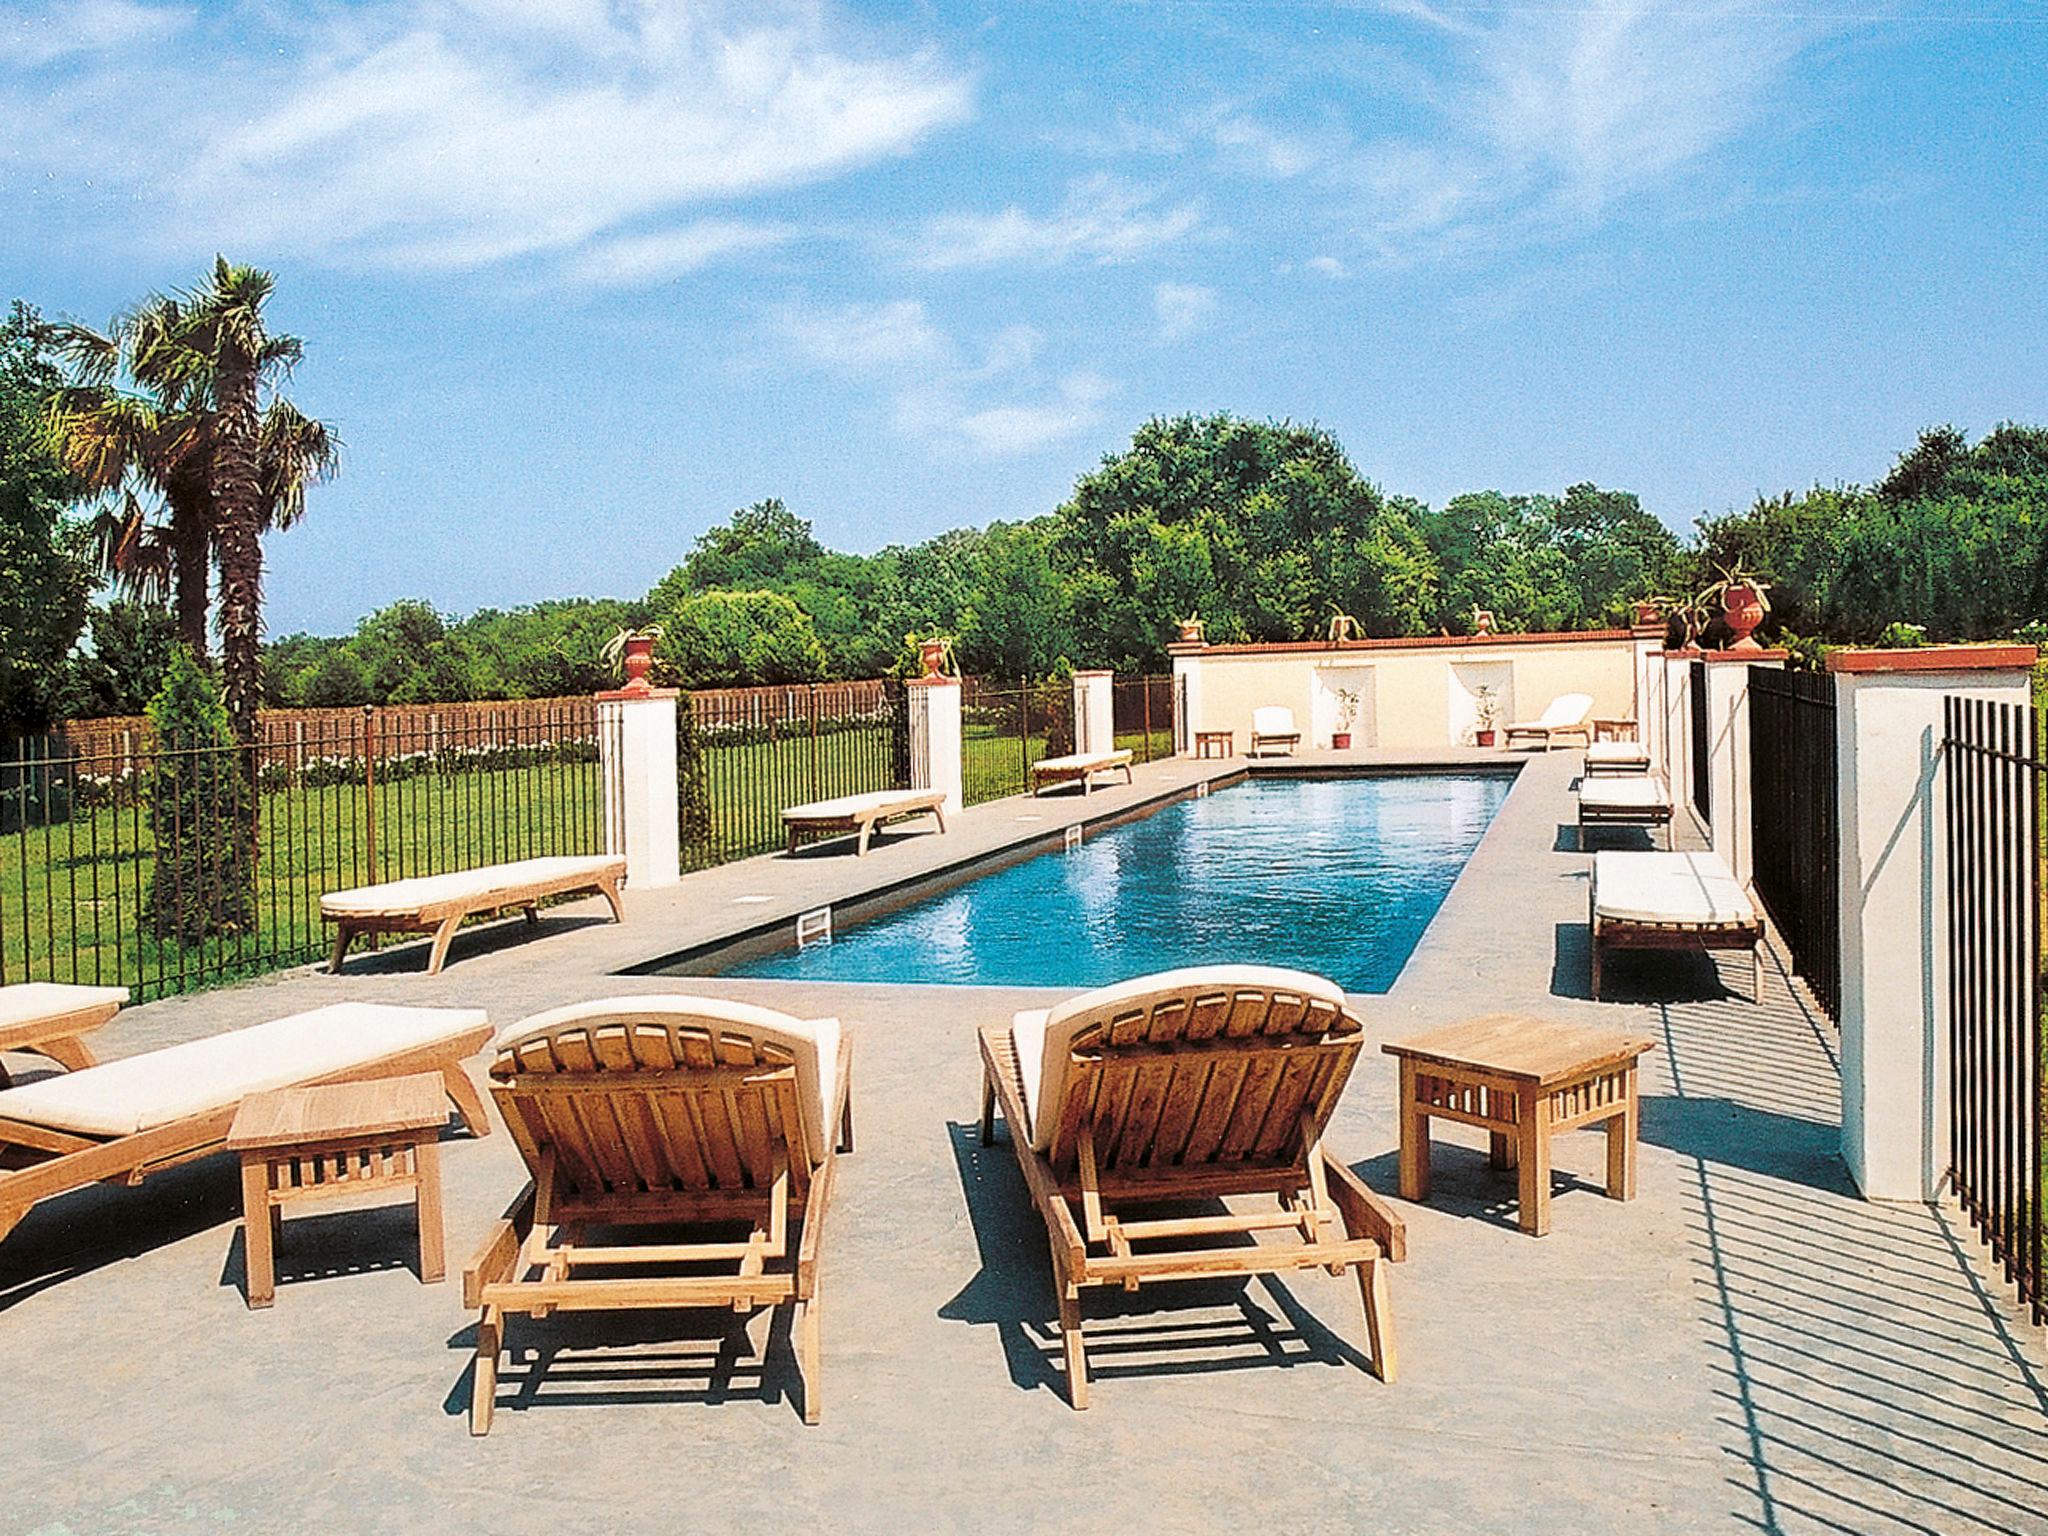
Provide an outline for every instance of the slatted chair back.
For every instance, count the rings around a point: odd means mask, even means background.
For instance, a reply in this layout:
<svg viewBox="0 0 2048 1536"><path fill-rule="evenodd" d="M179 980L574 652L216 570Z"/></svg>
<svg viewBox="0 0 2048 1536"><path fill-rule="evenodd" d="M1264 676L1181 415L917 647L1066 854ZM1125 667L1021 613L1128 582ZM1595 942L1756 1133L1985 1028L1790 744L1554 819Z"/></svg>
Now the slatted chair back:
<svg viewBox="0 0 2048 1536"><path fill-rule="evenodd" d="M1164 985L1132 995L1106 988L1101 1006L1055 1020L1054 1027L1071 1032L1063 1087L1046 1110L1056 1115L1048 1150L1055 1172L1066 1179L1091 1152L1098 1184L1187 1184L1189 1169L1226 1174L1299 1169L1320 1138L1364 1044L1364 1026L1331 984L1316 977L1268 968L1232 967L1153 978ZM1092 1129L1092 1147L1083 1149L1083 1128Z"/></svg>
<svg viewBox="0 0 2048 1536"><path fill-rule="evenodd" d="M827 1021L834 1039L819 1040L821 1024L718 999L613 999L541 1016L500 1042L489 1071L507 1126L537 1178L551 1175L550 1206L557 1216L704 1215L706 1206L757 1204L786 1173L789 1193L801 1199L826 1140L818 1063L836 1048L837 1023Z"/></svg>

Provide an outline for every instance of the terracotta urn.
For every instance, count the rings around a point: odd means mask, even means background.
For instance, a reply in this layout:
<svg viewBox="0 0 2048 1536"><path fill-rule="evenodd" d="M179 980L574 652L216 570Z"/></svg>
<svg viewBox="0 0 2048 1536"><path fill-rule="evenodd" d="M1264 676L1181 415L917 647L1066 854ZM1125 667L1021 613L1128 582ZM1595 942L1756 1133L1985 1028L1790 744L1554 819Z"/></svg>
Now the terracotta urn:
<svg viewBox="0 0 2048 1536"><path fill-rule="evenodd" d="M1634 623L1639 626L1650 626L1663 622L1665 617L1661 605L1655 602L1645 601L1634 604Z"/></svg>
<svg viewBox="0 0 2048 1536"><path fill-rule="evenodd" d="M1475 610L1474 619L1474 631L1477 636L1487 636L1493 633L1496 621L1493 613L1489 610Z"/></svg>
<svg viewBox="0 0 2048 1536"><path fill-rule="evenodd" d="M1198 644L1204 642L1204 623L1199 617L1189 617L1178 621L1178 638L1181 643Z"/></svg>
<svg viewBox="0 0 2048 1536"><path fill-rule="evenodd" d="M1352 734L1348 731L1333 732L1332 745L1333 750L1346 750L1350 748L1352 740Z"/></svg>
<svg viewBox="0 0 2048 1536"><path fill-rule="evenodd" d="M656 637L650 634L629 635L623 642L622 661L625 676L624 691L642 694L651 691L648 676L652 663Z"/></svg>
<svg viewBox="0 0 2048 1536"><path fill-rule="evenodd" d="M946 650L946 643L943 639L931 638L919 642L919 651L924 677L939 677L942 673Z"/></svg>
<svg viewBox="0 0 2048 1536"><path fill-rule="evenodd" d="M1742 650L1762 649L1751 636L1762 622L1766 612L1760 594L1747 583L1738 583L1727 588L1722 605L1723 617L1732 637L1728 648Z"/></svg>
<svg viewBox="0 0 2048 1536"><path fill-rule="evenodd" d="M1480 747L1492 747L1495 743L1496 731L1490 728L1477 728L1474 733L1476 745Z"/></svg>

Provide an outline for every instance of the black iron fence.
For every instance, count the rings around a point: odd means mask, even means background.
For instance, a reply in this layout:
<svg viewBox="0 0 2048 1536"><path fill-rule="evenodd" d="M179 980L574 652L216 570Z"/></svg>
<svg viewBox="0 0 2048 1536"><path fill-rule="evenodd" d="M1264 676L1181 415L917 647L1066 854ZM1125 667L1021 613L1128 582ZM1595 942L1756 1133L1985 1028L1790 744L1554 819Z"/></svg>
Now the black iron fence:
<svg viewBox="0 0 2048 1536"><path fill-rule="evenodd" d="M962 707L963 799L968 806L1026 791L1030 766L1042 758L1068 755L1074 748L1072 684L1059 678L1036 684L998 683L972 677L963 680Z"/></svg>
<svg viewBox="0 0 2048 1536"><path fill-rule="evenodd" d="M1707 670L1704 661L1695 660L1690 664L1689 673L1691 783L1690 793L1693 806L1703 821L1711 821L1711 737Z"/></svg>
<svg viewBox="0 0 2048 1536"><path fill-rule="evenodd" d="M1115 745L1120 749L1132 751L1137 762L1146 763L1175 755L1174 679L1166 674L1114 680L1111 685Z"/></svg>
<svg viewBox="0 0 2048 1536"><path fill-rule="evenodd" d="M1786 943L1796 969L1830 1018L1839 1018L1841 975L1841 921L1835 689L1832 676L1751 666L1748 678L1752 841L1755 887Z"/></svg>
<svg viewBox="0 0 2048 1536"><path fill-rule="evenodd" d="M323 952L319 896L348 887L544 855L601 851L605 842L596 713L590 701L565 701L542 711L525 705L500 717L472 707L448 719L414 712L370 712L342 722L271 721L253 750L228 747L168 748L150 738L76 752L57 740L25 742L0 767L0 983L45 980L127 985L142 999L309 961Z"/></svg>
<svg viewBox="0 0 2048 1536"><path fill-rule="evenodd" d="M2042 1165L2048 1105L2044 1100L2042 1011L2043 786L2048 767L2038 710L1952 696L1945 706L1948 849L1952 1176L1956 1196L2037 1323L2048 1323L2048 1268L2044 1268L2043 1220L2048 1218L2048 1169Z"/></svg>
<svg viewBox="0 0 2048 1536"><path fill-rule="evenodd" d="M905 786L909 781L909 744L903 684L893 681L705 691L686 696L679 711L679 764L682 854L685 868L700 868L774 850L785 843L780 812L788 806Z"/></svg>

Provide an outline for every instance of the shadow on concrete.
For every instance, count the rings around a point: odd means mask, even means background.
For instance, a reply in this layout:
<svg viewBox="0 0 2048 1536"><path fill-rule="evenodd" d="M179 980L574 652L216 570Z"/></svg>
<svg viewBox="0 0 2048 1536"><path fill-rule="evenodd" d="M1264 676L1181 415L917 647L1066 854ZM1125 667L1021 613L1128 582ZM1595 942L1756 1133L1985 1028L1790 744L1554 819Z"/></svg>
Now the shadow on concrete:
<svg viewBox="0 0 2048 1536"><path fill-rule="evenodd" d="M1602 1003L1645 1004L1680 1000L1749 1002L1747 996L1726 983L1713 955L1704 950L1609 950L1603 963ZM1554 957L1550 991L1554 996L1583 1000L1591 999L1590 978L1591 934L1587 921L1554 924Z"/></svg>
<svg viewBox="0 0 2048 1536"><path fill-rule="evenodd" d="M1431 1211L1519 1231L1518 1172L1492 1168L1486 1150L1439 1138L1431 1142L1431 1189L1426 1205ZM1561 1138L1553 1144L1556 1153L1582 1165L1583 1170L1553 1165L1551 1183L1552 1198L1588 1193L1605 1199L1605 1142L1603 1133L1589 1133L1584 1137ZM1394 1193L1398 1188L1398 1152L1389 1152L1350 1166L1369 1184L1389 1195L1398 1210L1414 1206ZM1582 1142L1586 1150L1582 1158L1575 1150Z"/></svg>
<svg viewBox="0 0 2048 1536"><path fill-rule="evenodd" d="M1095 1383L1134 1377L1200 1375L1311 1364L1368 1369L1367 1356L1308 1311L1283 1280L1262 1275L1256 1282L1240 1277L1158 1283L1132 1293L1092 1287L1082 1297L1089 1377ZM1047 1390L1066 1395L1054 1286L1045 1229L1031 1201L1003 1127L992 1146L980 1145L978 1123L952 1122L949 1134L980 1261L979 1271L938 1313L946 1320L996 1328L1013 1383L1025 1391ZM1175 1203L1178 1215L1225 1209L1220 1201ZM1355 1282L1340 1283L1355 1302ZM1149 1207L1131 1206L1132 1215L1150 1214Z"/></svg>
<svg viewBox="0 0 2048 1536"><path fill-rule="evenodd" d="M492 953L528 942L543 943L549 938L612 922L608 913L585 915L551 914L545 907L536 922L528 923L521 916L464 926L451 943L444 966L453 967L465 959ZM368 940L356 940L339 974L343 976L424 973L431 948L430 938L407 938L393 944L388 937L375 953L362 947Z"/></svg>
<svg viewBox="0 0 2048 1536"><path fill-rule="evenodd" d="M418 1228L411 1202L298 1215L287 1213L281 1225L281 1240L275 1247L273 1263L277 1305L285 1305L287 1289L306 1282L408 1269L419 1279ZM238 1221L222 1266L220 1285L238 1290L246 1303L248 1292L246 1228Z"/></svg>
<svg viewBox="0 0 2048 1536"><path fill-rule="evenodd" d="M517 1316L506 1319L506 1343L500 1358L495 1407L497 1415L544 1409L642 1405L716 1405L737 1400L785 1404L801 1415L801 1379L791 1337L792 1308L786 1304L773 1309L761 1349L755 1349L751 1332L764 1308L743 1316L727 1308L559 1313L543 1320ZM464 1353L462 1371L442 1404L450 1417L466 1417L471 1409L477 1327L473 1323L449 1337L447 1347Z"/></svg>
<svg viewBox="0 0 2048 1536"><path fill-rule="evenodd" d="M1659 833L1646 827L1604 824L1583 829L1575 823L1557 823L1552 852L1586 854L1598 851L1665 851Z"/></svg>
<svg viewBox="0 0 2048 1536"><path fill-rule="evenodd" d="M1853 1199L1858 1193L1839 1152L1839 1127L1726 1098L1643 1095L1640 1139L1644 1144L1662 1147L1721 1167L1744 1170L1808 1189Z"/></svg>

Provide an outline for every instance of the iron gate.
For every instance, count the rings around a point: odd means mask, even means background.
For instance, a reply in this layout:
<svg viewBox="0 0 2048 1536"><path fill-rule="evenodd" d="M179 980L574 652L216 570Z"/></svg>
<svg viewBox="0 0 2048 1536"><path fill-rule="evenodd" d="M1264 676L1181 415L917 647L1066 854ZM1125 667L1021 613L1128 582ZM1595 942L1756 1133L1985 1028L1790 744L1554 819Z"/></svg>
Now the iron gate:
<svg viewBox="0 0 2048 1536"><path fill-rule="evenodd" d="M1790 950L1794 966L1830 1018L1840 1018L1841 935L1839 879L1839 832L1835 689L1831 676L1754 666L1749 669L1751 812L1755 887Z"/></svg>

